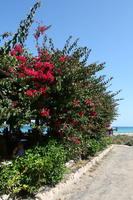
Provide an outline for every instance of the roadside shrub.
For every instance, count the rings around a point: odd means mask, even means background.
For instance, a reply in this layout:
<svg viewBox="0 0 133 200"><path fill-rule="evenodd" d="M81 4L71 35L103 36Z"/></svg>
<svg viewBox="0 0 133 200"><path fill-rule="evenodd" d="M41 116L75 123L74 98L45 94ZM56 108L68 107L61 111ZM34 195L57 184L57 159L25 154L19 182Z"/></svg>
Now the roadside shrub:
<svg viewBox="0 0 133 200"><path fill-rule="evenodd" d="M64 150L62 146L58 144L54 141L50 141L46 147L36 147L27 151L25 156L22 158L18 158L9 165L4 165L1 167L0 174L0 194L8 194L15 195L22 192L31 194L37 192L38 189L45 184L54 185L59 182L62 178L65 171L65 161L66 159Z"/></svg>
<svg viewBox="0 0 133 200"><path fill-rule="evenodd" d="M123 135L119 135L111 137L112 143L115 144L126 145L133 146L133 136Z"/></svg>
<svg viewBox="0 0 133 200"><path fill-rule="evenodd" d="M100 150L102 150L108 146L109 145L111 145L111 138L106 136L100 139L102 140L99 141L100 145Z"/></svg>
<svg viewBox="0 0 133 200"><path fill-rule="evenodd" d="M30 125L33 130L38 130L38 137L36 137L36 142L40 138L39 133L48 127L48 137L56 139L60 141L64 139L69 141L71 139L74 143L78 144L82 138L88 139L92 136L98 140L102 135L106 133L108 127L117 114L116 108L118 99L114 98L119 92L114 93L108 90L108 85L112 78L107 79L100 71L104 69L105 63L98 64L94 63L88 65L87 60L90 53L90 49L86 47L80 47L78 44L78 40L72 41L72 37L69 37L62 50L56 48L52 40L48 38L45 32L50 26L38 26L34 34L33 34L36 40L35 46L37 47L37 55L33 56L28 50L24 48L25 44L24 43L28 35L28 29L33 21L32 18L36 10L40 4L36 3L32 8L30 13L26 19L21 21L18 31L9 42L5 43L3 47L0 47L1 56L0 57L0 71L2 78L0 85L1 92L0 97L0 126L5 126L5 121L7 121L12 133L16 136L19 129L26 124ZM39 43L42 41L41 35L44 39L42 44ZM31 122L33 118L36 123ZM101 76L96 74L100 72Z"/></svg>
<svg viewBox="0 0 133 200"><path fill-rule="evenodd" d="M36 40L37 54L38 55L34 56L24 48L30 25L33 21L32 19L36 10L40 4L36 2L27 18L21 21L18 31L13 37L0 48L0 69L2 76L0 83L0 126L5 126L5 120L10 127L12 135L16 137L18 130L26 124L29 124L33 130L37 131L38 136L29 139L32 146L35 141L40 143L40 134L44 129L49 128L46 137L50 142L45 146L37 146L27 151L25 157L14 160L12 164L8 166L2 166L0 172L0 192L8 194L17 194L22 191L30 193L36 192L38 188L45 184L54 185L62 179L65 169L64 165L66 160L74 159L75 160L82 156L94 156L97 152L106 147L107 143L106 139L101 139L102 136L106 134L107 128L118 113L116 109L118 100L114 98L119 92L114 93L108 90L108 84L112 78L106 80L105 76L97 76L98 73L105 68L105 63L98 64L94 63L88 65L87 61L90 51L87 47L82 47L78 46L78 40L71 42L71 37L69 37L62 51L54 47L53 41L46 36L45 32L50 26L38 26L34 35ZM39 46L39 41L43 41L40 36L44 37L43 44ZM63 146L55 142L52 138L59 142L62 142ZM31 122L34 118L35 123Z"/></svg>
<svg viewBox="0 0 133 200"><path fill-rule="evenodd" d="M19 171L16 168L14 164L9 164L11 165L3 165L0 170L0 195L5 194L9 194L13 193L14 194L20 192L20 191L22 188L21 184L20 183L20 176L21 176Z"/></svg>
<svg viewBox="0 0 133 200"><path fill-rule="evenodd" d="M70 140L69 144L68 142L64 144L65 149L67 157L67 161L72 160L78 160L79 158L83 159L87 159L88 157L93 156L98 152L104 149L109 145L111 144L111 140L110 137L106 137L108 136L104 137L103 137L98 140L94 139L86 139L86 141L83 137L81 141L81 142L77 144L73 144Z"/></svg>
<svg viewBox="0 0 133 200"><path fill-rule="evenodd" d="M78 160L81 156L83 151L81 144L71 144L71 142L70 142L66 144L65 145L66 156L67 160L65 161L76 160L74 161Z"/></svg>
<svg viewBox="0 0 133 200"><path fill-rule="evenodd" d="M99 140L93 139L87 140L85 145L84 149L83 153L84 152L83 158L86 158L90 156L93 156L98 152L102 150L107 147L107 146L111 144L111 141L109 137L104 137Z"/></svg>
<svg viewBox="0 0 133 200"><path fill-rule="evenodd" d="M95 140L96 139L93 139L89 140L87 145L88 149L87 156L94 156L99 150L100 152L100 145L99 141Z"/></svg>
<svg viewBox="0 0 133 200"><path fill-rule="evenodd" d="M34 154L38 153L42 156L40 157L45 157L52 162L52 166L50 166L46 169L45 174L46 184L53 185L54 185L60 181L63 177L63 175L65 171L65 167L66 157L66 153L63 146L59 144L54 140L52 140L45 146L47 147L36 147L33 152Z"/></svg>
<svg viewBox="0 0 133 200"><path fill-rule="evenodd" d="M133 146L133 137L131 138L130 139L130 140L126 142L126 144L124 145Z"/></svg>

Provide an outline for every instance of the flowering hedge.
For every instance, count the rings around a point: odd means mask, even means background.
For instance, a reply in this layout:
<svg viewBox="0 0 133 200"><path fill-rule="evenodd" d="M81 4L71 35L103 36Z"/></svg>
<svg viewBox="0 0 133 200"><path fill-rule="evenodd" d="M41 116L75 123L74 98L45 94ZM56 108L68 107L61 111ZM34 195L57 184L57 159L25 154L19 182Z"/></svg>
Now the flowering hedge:
<svg viewBox="0 0 133 200"><path fill-rule="evenodd" d="M117 93L108 92L107 86L111 79L107 80L106 81L105 76L98 76L96 73L104 69L105 64L99 64L95 63L87 65L87 61L90 50L86 47L78 47L77 40L71 44L71 37L67 40L63 50L55 49L52 40L47 37L45 32L50 26L40 26L39 24L34 35L38 54L35 56L31 55L24 47L24 37L21 41L21 34L16 36L16 42L14 42L14 36L12 40L14 45L10 46L11 42L6 42L4 47L1 47L0 65L0 69L5 75L0 83L0 94L1 98L0 103L0 125L2 126L5 122L11 126L13 133L27 123L32 127L42 132L44 128L48 128L48 137L56 139L65 145L71 151L77 154L85 154L87 151L86 144L89 139L93 139L100 140L106 133L109 126L117 114L116 110L117 102L114 97ZM43 45L39 45L39 40L42 35L44 37L44 41ZM25 39L27 36L28 29L25 28ZM35 123L31 122L35 119Z"/></svg>

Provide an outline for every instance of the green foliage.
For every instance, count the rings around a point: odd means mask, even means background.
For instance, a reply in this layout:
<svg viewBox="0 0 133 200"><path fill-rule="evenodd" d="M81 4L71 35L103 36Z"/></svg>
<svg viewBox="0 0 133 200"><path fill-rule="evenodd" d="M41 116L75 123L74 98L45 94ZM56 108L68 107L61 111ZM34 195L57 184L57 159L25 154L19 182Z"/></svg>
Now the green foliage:
<svg viewBox="0 0 133 200"><path fill-rule="evenodd" d="M46 157L48 160L49 158L52 163L52 166L49 166L46 171L45 173L46 184L53 185L54 185L59 182L62 178L65 171L64 164L66 160L66 153L65 153L63 145L59 145L55 140L50 140L48 144L44 147L39 146L37 147L33 150L31 150L34 155L35 152L35 154L39 153L42 157Z"/></svg>
<svg viewBox="0 0 133 200"><path fill-rule="evenodd" d="M112 136L111 139L113 144L117 144L124 145L133 146L133 136L123 135L118 135L116 136Z"/></svg>
<svg viewBox="0 0 133 200"><path fill-rule="evenodd" d="M111 141L109 137L102 137L102 138L98 140L94 139L89 139L91 140L86 141L86 147L84 155L85 158L91 156L93 156L98 152L104 149L110 145L111 143Z"/></svg>
<svg viewBox="0 0 133 200"><path fill-rule="evenodd" d="M107 128L115 118L117 115L117 99L114 98L117 93L110 92L107 88L112 78L106 80L106 76L97 77L97 73L105 68L105 63L98 64L94 63L87 66L87 61L90 51L87 47L78 47L78 40L71 43L71 37L67 40L63 50L56 49L51 39L48 39L45 35L44 40L43 47L40 47L38 54L39 54L39 61L46 64L46 62L53 65L53 69L48 73L53 77L54 81L53 83L38 78L37 83L40 86L35 86L33 77L32 76L22 72L19 66L22 63L18 61L15 56L5 55L0 58L0 69L4 70L4 73L9 76L0 81L0 88L2 99L0 99L0 124L3 125L5 120L11 126L18 129L25 124L29 124L33 118L38 121L35 128L40 130L43 127L49 127L49 135L59 140L61 139L59 132L63 132L62 140L66 140L69 137L76 137L81 140L93 138L101 138L106 132ZM37 74L38 72L36 68L38 61L34 65L32 61L37 59L24 51L22 53L23 59L27 59L24 65L27 71L31 71ZM34 94L30 97L26 95L27 90L33 91L37 91L39 87L46 87L41 89L46 89L46 94L38 93ZM50 109L50 114L49 118L40 116L40 110ZM37 4L31 12L30 17L26 20L32 19L34 13L39 5ZM19 32L26 32L27 37L27 31L26 26L22 26L25 30ZM78 106L72 104L74 100L78 101ZM57 121L61 121L58 127L54 125ZM78 121L76 125L70 123L74 120ZM92 100L91 104L86 103L87 99ZM80 111L84 113L83 115L79 115ZM69 127L64 128L65 123ZM10 67L12 67L14 71L11 71ZM14 102L18 106L13 106ZM93 137L89 134L93 132ZM30 24L27 20L24 22ZM45 70L43 72L46 78ZM20 74L24 74L21 78ZM82 131L78 131L82 128ZM24 42L23 37L22 40Z"/></svg>
<svg viewBox="0 0 133 200"><path fill-rule="evenodd" d="M12 164L8 166L2 166L0 173L0 185L1 193L17 194L23 191L30 193L36 192L38 188L45 184L54 185L62 179L65 169L64 165L66 160L74 159L75 160L82 156L86 158L90 156L94 156L97 152L107 147L110 143L109 138L105 137L108 128L117 115L117 108L119 99L114 98L119 92L114 93L108 90L109 84L112 78L107 79L105 75L98 76L97 73L102 71L105 67L105 63L99 64L95 63L87 65L87 60L90 53L90 49L78 46L78 40L71 42L72 36L67 40L63 50L56 49L52 40L44 36L43 45L39 46L39 37L45 33L49 26L39 26L36 30L35 36L38 55L35 57L23 49L25 41L28 35L29 28L33 21L33 16L40 5L38 1L32 8L30 13L25 20L21 21L20 25L17 32L0 50L0 75L2 78L0 81L0 126L4 126L6 120L6 124L10 126L11 131L14 136L23 125L28 124L38 133L40 138L43 127L48 127L48 134L44 137L51 141L45 146L37 146L27 151L25 157L14 160ZM0 35L3 39L11 34ZM20 50L15 50L14 44L21 44L16 47ZM38 139L37 144L41 141ZM35 119L35 123L31 122Z"/></svg>
<svg viewBox="0 0 133 200"><path fill-rule="evenodd" d="M81 143L77 144L75 144L71 141L67 141L69 142L65 142L64 145L65 150L66 154L67 161L71 160L75 160L75 161L79 159L81 157L82 153L83 150L82 145Z"/></svg>
<svg viewBox="0 0 133 200"><path fill-rule="evenodd" d="M87 156L93 156L98 152L100 151L100 142L94 139L90 139L92 140L88 141L87 146L87 151L88 149Z"/></svg>
<svg viewBox="0 0 133 200"><path fill-rule="evenodd" d="M16 158L18 159L14 160L12 164L8 165L3 165L0 170L0 193L3 194L8 194L15 195L23 191L24 192L29 193L31 194L36 192L40 187L45 185L46 184L50 185L54 185L59 182L62 178L64 174L65 170L65 162L66 158L64 150L62 146L58 144L54 141L50 141L45 147L41 146L36 147L27 151L25 156L21 158Z"/></svg>
<svg viewBox="0 0 133 200"><path fill-rule="evenodd" d="M108 138L107 136L105 137L101 137L101 138L97 140L98 139L88 139L86 140L82 139L81 144L80 142L77 146L77 144L68 143L64 145L66 149L67 160L72 160L70 159L76 160L80 158L80 157L84 159L88 159L86 158L94 156L97 152L98 152L104 149L110 145L112 141L109 136Z"/></svg>
<svg viewBox="0 0 133 200"><path fill-rule="evenodd" d="M111 145L111 138L107 136L106 136L102 138L101 139L100 141L101 145L101 149L104 148L105 148L109 145Z"/></svg>

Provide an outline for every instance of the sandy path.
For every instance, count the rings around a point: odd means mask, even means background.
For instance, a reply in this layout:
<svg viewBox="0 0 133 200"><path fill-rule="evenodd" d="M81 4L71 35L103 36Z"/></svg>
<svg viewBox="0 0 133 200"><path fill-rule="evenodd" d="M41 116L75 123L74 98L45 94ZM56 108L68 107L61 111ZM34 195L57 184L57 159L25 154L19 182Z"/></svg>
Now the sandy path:
<svg viewBox="0 0 133 200"><path fill-rule="evenodd" d="M113 133L114 136L120 135L124 135L133 136L133 133Z"/></svg>
<svg viewBox="0 0 133 200"><path fill-rule="evenodd" d="M56 199L65 200L133 200L133 147L123 146L116 146L101 163L100 165L96 167L95 171L85 173L80 180L72 186L70 186L70 190L65 193L61 195Z"/></svg>

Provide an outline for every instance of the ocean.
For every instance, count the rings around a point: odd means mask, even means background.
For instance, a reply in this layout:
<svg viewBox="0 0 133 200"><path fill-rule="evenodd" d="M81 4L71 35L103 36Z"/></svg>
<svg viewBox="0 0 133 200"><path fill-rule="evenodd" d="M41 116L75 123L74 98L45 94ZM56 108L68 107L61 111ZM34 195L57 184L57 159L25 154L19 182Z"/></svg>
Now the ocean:
<svg viewBox="0 0 133 200"><path fill-rule="evenodd" d="M32 128L28 125L26 125L22 127L21 130L21 131L25 133L29 131L27 130L31 130ZM0 132L1 132L5 129L2 128L0 128ZM47 129L44 129L44 133L48 132L47 131Z"/></svg>
<svg viewBox="0 0 133 200"><path fill-rule="evenodd" d="M113 127L118 129L116 130L118 131L112 131L115 133L133 133L133 127L124 127L121 126L117 127Z"/></svg>
<svg viewBox="0 0 133 200"><path fill-rule="evenodd" d="M22 128L21 129L22 132L28 132L28 130L31 130L31 127L27 125ZM2 128L0 128L0 132L1 132L5 129Z"/></svg>
<svg viewBox="0 0 133 200"><path fill-rule="evenodd" d="M114 133L133 133L133 127L125 127L119 126L121 127L113 127L118 129L116 130L118 131L114 131ZM31 130L31 127L27 125L22 128L21 129L22 132L28 132L28 130ZM0 132L4 131L2 130L4 129L0 128ZM45 128L44 133L46 133L46 129Z"/></svg>

